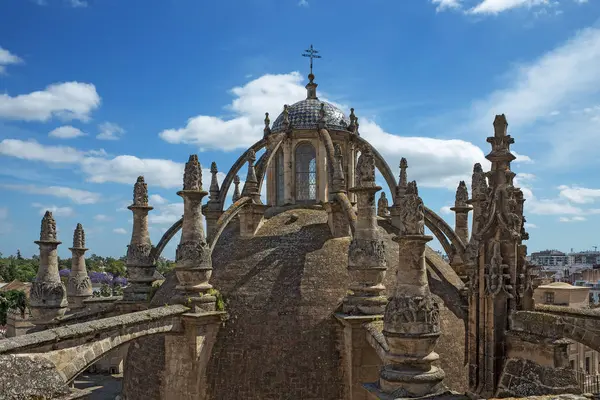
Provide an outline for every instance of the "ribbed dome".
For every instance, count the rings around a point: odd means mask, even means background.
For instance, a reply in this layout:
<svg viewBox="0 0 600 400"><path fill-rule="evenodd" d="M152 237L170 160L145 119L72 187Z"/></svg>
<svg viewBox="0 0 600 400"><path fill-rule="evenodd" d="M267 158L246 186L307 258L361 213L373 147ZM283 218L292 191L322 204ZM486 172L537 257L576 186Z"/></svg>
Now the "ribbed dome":
<svg viewBox="0 0 600 400"><path fill-rule="evenodd" d="M320 112L321 104L324 104L325 118L325 124L327 129L340 130L347 130L350 124L350 120L344 114L341 110L329 103L316 99L309 98L298 102L288 107L288 118L292 129L318 129L318 122L320 118ZM281 113L275 121L271 129L272 132L280 132L285 129L283 122L285 113Z"/></svg>

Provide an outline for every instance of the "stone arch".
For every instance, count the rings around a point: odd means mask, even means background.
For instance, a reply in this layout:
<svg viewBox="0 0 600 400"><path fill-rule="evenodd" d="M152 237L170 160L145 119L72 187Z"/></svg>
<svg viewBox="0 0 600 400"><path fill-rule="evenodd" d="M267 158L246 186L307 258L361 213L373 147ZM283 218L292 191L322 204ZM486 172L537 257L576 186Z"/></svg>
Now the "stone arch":
<svg viewBox="0 0 600 400"><path fill-rule="evenodd" d="M156 246L152 250L151 256L154 261L158 260L166 246L170 241L177 233L181 229L183 222L183 217L177 221L165 232Z"/></svg>
<svg viewBox="0 0 600 400"><path fill-rule="evenodd" d="M0 346L0 357L12 355L34 359L38 362L48 361L53 364L55 369L65 384L69 384L82 372L109 352L123 345L139 338L168 333L177 334L182 332L181 315L190 310L182 305L172 305L128 314L127 318L116 316L63 327L55 328L29 334L6 340ZM40 368L40 373L46 368Z"/></svg>
<svg viewBox="0 0 600 400"><path fill-rule="evenodd" d="M248 153L252 150L257 152L264 148L267 144L267 139L263 138L255 143L238 158L227 174L225 178L222 183L221 188L218 199L219 203L219 210L223 211L225 202L226 200L227 194L235 176L244 165L247 161Z"/></svg>
<svg viewBox="0 0 600 400"><path fill-rule="evenodd" d="M573 309L568 307L552 306L543 306L535 306L535 311L520 311L516 312L510 317L512 330L521 331L549 338L553 338L557 339L564 338L570 339L580 343L596 351L600 351L600 314L596 313L592 310L578 309Z"/></svg>
<svg viewBox="0 0 600 400"><path fill-rule="evenodd" d="M283 137L275 144L271 150L267 149L261 157L257 163L257 168L258 190L260 194L262 191L262 187L264 183L268 168L274 158L277 154L280 149L283 142Z"/></svg>

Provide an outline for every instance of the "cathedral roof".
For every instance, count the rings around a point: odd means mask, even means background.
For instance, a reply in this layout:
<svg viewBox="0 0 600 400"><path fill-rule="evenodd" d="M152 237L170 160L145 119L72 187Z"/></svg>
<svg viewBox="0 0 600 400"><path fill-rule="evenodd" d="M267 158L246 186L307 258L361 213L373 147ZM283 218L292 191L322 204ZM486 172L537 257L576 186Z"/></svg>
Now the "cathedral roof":
<svg viewBox="0 0 600 400"><path fill-rule="evenodd" d="M323 104L325 128L333 130L348 130L351 122L349 118L337 107L327 102L318 99L316 95L316 89L317 85L314 81L314 75L309 74L309 82L306 86L307 92L307 98L290 106L286 106L290 128L304 130L314 130L319 129L320 113ZM285 110L276 119L271 129L273 133L281 132L286 130L285 117Z"/></svg>

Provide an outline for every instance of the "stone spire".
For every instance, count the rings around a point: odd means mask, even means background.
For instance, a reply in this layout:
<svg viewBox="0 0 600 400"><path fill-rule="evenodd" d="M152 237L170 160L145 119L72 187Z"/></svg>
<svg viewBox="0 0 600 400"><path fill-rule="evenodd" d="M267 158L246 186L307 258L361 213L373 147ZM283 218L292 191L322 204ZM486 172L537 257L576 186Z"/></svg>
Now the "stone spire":
<svg viewBox="0 0 600 400"><path fill-rule="evenodd" d="M212 274L212 263L210 249L207 243L204 228L204 217L202 213L202 200L208 193L202 189L202 177L201 166L196 155L190 155L189 159L185 166L183 189L176 193L184 200L184 210L181 239L176 251L176 263L175 272L179 283L177 287L178 294L177 301L192 308L193 312L208 311L215 311L216 297L207 293L212 287L208 282Z"/></svg>
<svg viewBox="0 0 600 400"><path fill-rule="evenodd" d="M30 296L30 305L33 321L37 325L44 325L56 318L64 315L68 305L65 287L60 280L58 264L57 247L61 242L57 240L57 234L56 223L50 211L46 211L43 217L41 224L40 240L34 242L39 246L40 252L40 263L37 275L32 285Z"/></svg>
<svg viewBox="0 0 600 400"><path fill-rule="evenodd" d="M424 253L426 244L433 237L424 235L424 205L418 194L416 182L407 183L405 195L401 199L401 215L404 233L393 240L399 242L399 262L393 294L385 308L383 333L389 346L380 375L379 386L382 391L397 397L418 397L436 394L444 390L442 383L445 373L431 364L440 357L433 351L440 334L439 305L429 290Z"/></svg>
<svg viewBox="0 0 600 400"><path fill-rule="evenodd" d="M260 203L260 194L258 190L258 180L257 178L254 164L256 160L256 155L254 150L250 149L248 153L248 170L246 180L242 192L242 196L251 196L254 202L258 204Z"/></svg>
<svg viewBox="0 0 600 400"><path fill-rule="evenodd" d="M72 253L71 264L71 269L67 283L67 292L69 307L71 309L78 309L84 307L83 301L92 297L92 285L86 268L85 257L85 253L88 249L85 246L85 233L81 224L79 222L74 230L73 241L73 247L69 249Z"/></svg>
<svg viewBox="0 0 600 400"><path fill-rule="evenodd" d="M491 163L491 170L485 174L480 164L476 164L473 171L472 198L470 202L474 207L473 228L465 257L469 275L469 290L468 353L470 376L469 389L480 397L490 397L498 393L503 382L499 382L498 378L502 372L501 366L488 360L506 359L508 345L504 336L496 333L510 330L510 317L514 311L528 309L533 306L529 272L526 263L526 249L522 243L524 239L523 192L512 184L516 173L511 171L510 164L516 157L510 152L510 146L515 140L507 133L507 119L503 114L496 116L493 123L494 135L486 139L491 146L491 151L486 157ZM493 322L489 321L489 315L495 316Z"/></svg>
<svg viewBox="0 0 600 400"><path fill-rule="evenodd" d="M403 196L406 190L408 181L407 178L407 171L406 171L408 167L407 159L403 157L402 157L399 165L400 171L399 180L396 193L396 196L399 197Z"/></svg>
<svg viewBox="0 0 600 400"><path fill-rule="evenodd" d="M216 162L212 162L210 170L211 174L211 182L209 191L210 193L209 202L218 202L220 191L217 177L218 171L217 167Z"/></svg>
<svg viewBox="0 0 600 400"><path fill-rule="evenodd" d="M240 189L239 191L240 180L239 175L235 174L233 182L234 182L234 191L232 197L232 201L235 202L241 198Z"/></svg>
<svg viewBox="0 0 600 400"><path fill-rule="evenodd" d="M357 186L349 190L357 195L357 215L356 228L349 248L348 259L348 271L350 279L349 291L343 303L343 311L347 314L374 315L383 313L387 300L384 294L385 288L383 284L387 268L387 262L385 256L385 245L378 230L375 203L375 193L382 189L375 182L375 161L370 147L366 146L357 163Z"/></svg>
<svg viewBox="0 0 600 400"><path fill-rule="evenodd" d="M270 121L269 114L267 111L265 114L264 125L265 123L264 132L264 137L267 137L271 132L270 125Z"/></svg>
<svg viewBox="0 0 600 400"><path fill-rule="evenodd" d="M124 289L123 302L145 304L148 300L148 296L151 290L151 285L154 280L155 266L151 255L152 247L148 227L148 212L154 208L148 205L148 189L143 176L139 176L134 186L133 197L133 202L128 208L133 213L133 226L131 240L128 246L126 262L129 286Z"/></svg>
<svg viewBox="0 0 600 400"><path fill-rule="evenodd" d="M468 242L469 238L468 217L468 213L473 209L468 203L469 200L468 195L468 190L465 181L460 181L456 191L455 205L450 209L455 212L455 231L465 246Z"/></svg>

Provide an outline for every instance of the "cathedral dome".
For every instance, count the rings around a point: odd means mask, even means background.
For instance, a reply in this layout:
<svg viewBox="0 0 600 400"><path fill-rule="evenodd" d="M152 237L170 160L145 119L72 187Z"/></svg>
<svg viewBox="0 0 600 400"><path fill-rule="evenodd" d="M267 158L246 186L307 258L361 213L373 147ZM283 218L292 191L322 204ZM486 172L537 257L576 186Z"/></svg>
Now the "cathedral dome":
<svg viewBox="0 0 600 400"><path fill-rule="evenodd" d="M325 125L327 129L338 130L347 130L350 122L347 116L338 108L327 102L322 101L316 98L307 98L288 107L288 118L292 129L299 129L303 130L314 129L318 129L318 124L320 117L321 104L324 104L325 118ZM273 133L285 131L284 118L284 113L282 112L275 121L271 129Z"/></svg>

